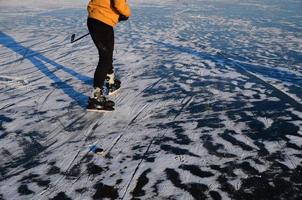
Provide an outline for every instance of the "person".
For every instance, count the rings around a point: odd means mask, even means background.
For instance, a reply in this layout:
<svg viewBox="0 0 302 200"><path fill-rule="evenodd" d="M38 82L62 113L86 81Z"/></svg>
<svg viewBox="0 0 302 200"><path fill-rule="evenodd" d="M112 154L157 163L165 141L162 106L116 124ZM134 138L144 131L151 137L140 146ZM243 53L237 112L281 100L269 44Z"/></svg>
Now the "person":
<svg viewBox="0 0 302 200"><path fill-rule="evenodd" d="M130 8L126 0L90 0L90 1L87 7L88 12L88 16L87 23L88 29L93 41L98 51L99 56L99 60L94 74L93 89L91 96L89 97L87 109L92 111L105 110L114 110L114 102L109 100L105 97L107 92L112 93L120 87L121 82L115 76L113 64L114 36L114 28L118 22L128 20L131 14Z"/></svg>

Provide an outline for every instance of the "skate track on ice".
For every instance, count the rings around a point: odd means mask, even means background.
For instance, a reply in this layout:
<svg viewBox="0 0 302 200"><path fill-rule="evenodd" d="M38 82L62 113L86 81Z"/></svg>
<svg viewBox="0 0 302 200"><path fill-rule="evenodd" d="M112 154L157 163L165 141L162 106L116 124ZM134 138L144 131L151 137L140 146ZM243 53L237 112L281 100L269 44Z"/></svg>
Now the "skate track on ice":
<svg viewBox="0 0 302 200"><path fill-rule="evenodd" d="M120 24L116 29L116 45L114 65L123 83L123 88L112 97L116 104L116 111L109 113L85 113L86 102L91 90L92 78L97 60L97 53L91 39L87 37L70 45L70 35L75 32L78 36L87 33L85 1L77 0L75 4L67 2L61 9L55 9L49 5L39 4L35 8L30 1L19 8L7 3L0 10L0 87L1 93L0 100L0 199L32 199L36 200L57 199L214 199L301 199L302 183L302 45L301 2L293 0L281 0L274 4L267 0L249 3L232 0L204 1L149 1L132 0L133 15L130 21ZM107 151L107 156L95 155L88 151L94 143ZM285 3L290 6L283 10Z"/></svg>

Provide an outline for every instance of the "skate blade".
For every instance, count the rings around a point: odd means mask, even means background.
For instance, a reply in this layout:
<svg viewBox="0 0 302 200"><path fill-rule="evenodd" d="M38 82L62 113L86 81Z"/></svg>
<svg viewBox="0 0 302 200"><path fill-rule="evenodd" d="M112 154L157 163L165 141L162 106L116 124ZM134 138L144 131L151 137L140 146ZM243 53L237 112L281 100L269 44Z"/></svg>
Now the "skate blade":
<svg viewBox="0 0 302 200"><path fill-rule="evenodd" d="M115 95L121 88L118 89L112 92L109 92L109 96Z"/></svg>

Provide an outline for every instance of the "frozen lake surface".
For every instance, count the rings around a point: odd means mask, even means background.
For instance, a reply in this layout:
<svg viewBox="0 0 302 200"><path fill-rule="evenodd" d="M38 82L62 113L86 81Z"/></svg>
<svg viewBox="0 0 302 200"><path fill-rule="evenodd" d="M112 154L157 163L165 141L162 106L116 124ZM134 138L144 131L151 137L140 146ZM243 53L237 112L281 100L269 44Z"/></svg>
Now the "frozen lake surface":
<svg viewBox="0 0 302 200"><path fill-rule="evenodd" d="M0 200L88 199L244 199L302 199L302 2L298 0L215 0L161 1L129 0L134 14L129 21L119 24L115 30L114 66L122 81L122 89L111 98L116 102L116 110L111 113L87 113L85 109L91 89L93 75L97 61L97 52L89 36L71 45L70 36L74 33L79 36L87 33L86 22L86 0L44 2L36 0L21 1L13 0L5 2L0 0L0 191ZM105 149L108 156L96 155L89 151L92 145Z"/></svg>

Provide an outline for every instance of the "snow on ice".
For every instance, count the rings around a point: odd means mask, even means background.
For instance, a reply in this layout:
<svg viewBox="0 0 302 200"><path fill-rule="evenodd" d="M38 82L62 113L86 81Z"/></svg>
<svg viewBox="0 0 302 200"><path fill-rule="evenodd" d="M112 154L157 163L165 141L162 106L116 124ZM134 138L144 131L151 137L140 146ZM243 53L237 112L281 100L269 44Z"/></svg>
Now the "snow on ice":
<svg viewBox="0 0 302 200"><path fill-rule="evenodd" d="M302 167L302 19L302 2L295 0L258 0L252 1L225 0L209 1L205 0L167 1L130 0L133 12L130 20L118 25L115 31L116 41L114 56L114 65L122 81L122 89L111 98L116 102L116 110L111 113L87 113L85 109L91 89L92 79L97 60L97 52L90 38L86 37L70 45L70 36L74 33L78 36L86 34L86 0L50 1L34 0L20 1L0 1L0 120L0 199L36 199L182 199L301 199ZM93 145L105 149L107 156L95 154L89 151Z"/></svg>

